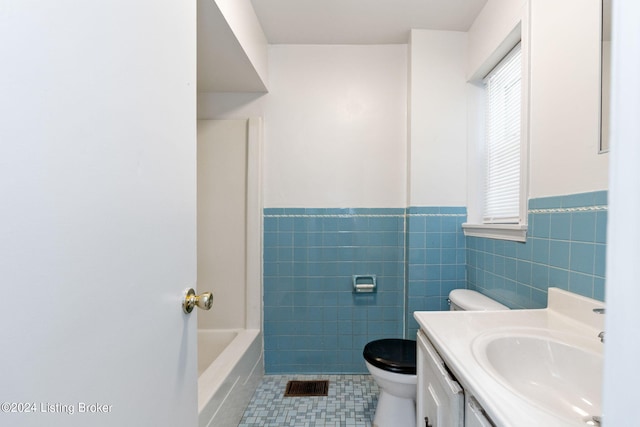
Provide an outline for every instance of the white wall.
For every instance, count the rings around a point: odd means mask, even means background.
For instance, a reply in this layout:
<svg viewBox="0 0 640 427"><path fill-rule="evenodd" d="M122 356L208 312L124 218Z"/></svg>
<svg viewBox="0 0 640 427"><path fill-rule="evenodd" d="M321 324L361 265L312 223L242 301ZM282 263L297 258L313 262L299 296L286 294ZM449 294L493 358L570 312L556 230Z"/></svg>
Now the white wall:
<svg viewBox="0 0 640 427"><path fill-rule="evenodd" d="M494 51L500 51L501 41L508 37L519 20L526 20L529 13L530 21L522 30L528 31L530 51L530 65L529 194L530 198L603 190L608 188L608 154L598 154L600 89L599 82L599 0L536 0L530 3L519 0L490 0L469 31L469 77L481 78L495 58Z"/></svg>
<svg viewBox="0 0 640 427"><path fill-rule="evenodd" d="M261 80L266 86L268 79L268 64L267 41L250 0L214 0L217 6L224 17L245 54Z"/></svg>
<svg viewBox="0 0 640 427"><path fill-rule="evenodd" d="M266 111L268 94L260 92L248 92L244 93L230 92L208 92L206 93L198 93L197 100L197 115L198 119L245 119L249 117L260 117L264 115Z"/></svg>
<svg viewBox="0 0 640 427"><path fill-rule="evenodd" d="M405 207L406 199L407 94L407 45L274 45L269 48L270 94L199 94L198 112L199 118L238 118L256 116L264 116L265 181L264 207Z"/></svg>
<svg viewBox="0 0 640 427"><path fill-rule="evenodd" d="M463 116L472 99L462 100L464 77L476 78L489 70L506 37L512 35L522 19L528 19L530 3L524 0L490 0L467 33L467 45L462 33L414 30L410 49L411 63L407 71L407 46L274 45L269 48L270 94L200 94L198 108L199 118L238 118L265 116L265 207L441 206L466 204L465 193L475 193L464 182L468 173L464 132L473 125ZM530 198L607 189L607 154L598 154L598 121L599 89L597 0L538 0L531 4L531 20L521 27L531 37ZM407 122L407 95L410 117ZM460 56L467 49L466 59Z"/></svg>
<svg viewBox="0 0 640 427"><path fill-rule="evenodd" d="M608 189L608 154L598 154L600 133L599 129L600 81L600 0L536 0L531 2L531 99L530 122L530 198Z"/></svg>
<svg viewBox="0 0 640 427"><path fill-rule="evenodd" d="M198 90L202 92L207 91L266 91L268 76L267 51L267 42L257 17L249 0L198 0Z"/></svg>
<svg viewBox="0 0 640 427"><path fill-rule="evenodd" d="M364 46L278 46L271 46L271 74L268 112L265 121L265 207L403 207L406 199L405 184L407 105L407 53L405 45Z"/></svg>
<svg viewBox="0 0 640 427"><path fill-rule="evenodd" d="M526 0L489 0L468 31L468 42L469 48L468 52L467 75L469 79L476 79L484 77L506 52L501 52L500 47L508 36L519 23L524 15L528 4Z"/></svg>
<svg viewBox="0 0 640 427"><path fill-rule="evenodd" d="M467 148L466 132L467 104L465 89L467 52L467 33L461 32L418 30L412 30L410 44L410 79L409 172L408 185L409 189L408 206L466 206L466 190L467 168L466 162Z"/></svg>

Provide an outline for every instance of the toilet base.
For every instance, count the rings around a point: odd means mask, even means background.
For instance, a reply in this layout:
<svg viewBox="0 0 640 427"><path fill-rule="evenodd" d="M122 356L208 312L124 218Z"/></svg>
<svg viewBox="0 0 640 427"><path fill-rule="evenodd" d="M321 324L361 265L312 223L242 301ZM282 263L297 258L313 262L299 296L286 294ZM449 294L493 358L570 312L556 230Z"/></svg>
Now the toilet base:
<svg viewBox="0 0 640 427"><path fill-rule="evenodd" d="M415 402L413 399L397 397L381 390L378 400L373 423L373 427L396 427L400 426L407 427L416 427L416 415Z"/></svg>

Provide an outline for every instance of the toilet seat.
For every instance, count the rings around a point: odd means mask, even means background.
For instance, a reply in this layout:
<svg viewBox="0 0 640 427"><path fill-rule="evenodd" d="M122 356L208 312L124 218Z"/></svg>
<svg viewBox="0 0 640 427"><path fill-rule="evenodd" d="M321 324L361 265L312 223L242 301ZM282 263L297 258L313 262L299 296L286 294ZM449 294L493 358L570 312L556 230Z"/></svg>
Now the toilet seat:
<svg viewBox="0 0 640 427"><path fill-rule="evenodd" d="M374 366L385 371L399 374L416 375L416 340L394 339L380 339L368 343L365 347L363 353L365 360Z"/></svg>

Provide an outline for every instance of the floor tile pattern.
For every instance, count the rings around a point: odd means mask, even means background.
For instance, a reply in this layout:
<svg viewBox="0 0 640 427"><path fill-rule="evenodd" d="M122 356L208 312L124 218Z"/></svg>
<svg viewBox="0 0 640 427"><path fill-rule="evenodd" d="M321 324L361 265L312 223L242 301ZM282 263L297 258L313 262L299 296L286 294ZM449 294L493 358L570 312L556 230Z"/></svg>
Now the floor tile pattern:
<svg viewBox="0 0 640 427"><path fill-rule="evenodd" d="M297 427L371 427L377 401L379 390L370 375L266 375L253 396L241 420L239 427L282 427L286 426ZM284 397L284 393L288 380L319 380L321 379L329 380L329 391L327 397Z"/></svg>

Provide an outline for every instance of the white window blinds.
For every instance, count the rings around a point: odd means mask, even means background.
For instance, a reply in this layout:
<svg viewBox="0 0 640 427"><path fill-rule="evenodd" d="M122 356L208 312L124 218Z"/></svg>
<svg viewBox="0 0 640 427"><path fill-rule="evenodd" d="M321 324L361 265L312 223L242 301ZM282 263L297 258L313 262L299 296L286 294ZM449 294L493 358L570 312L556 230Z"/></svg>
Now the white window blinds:
<svg viewBox="0 0 640 427"><path fill-rule="evenodd" d="M520 222L520 197L521 103L521 51L519 43L491 72L484 80L486 92L486 174L483 223L506 224Z"/></svg>

